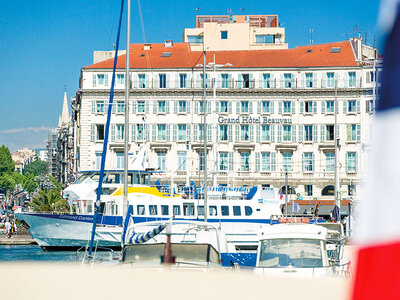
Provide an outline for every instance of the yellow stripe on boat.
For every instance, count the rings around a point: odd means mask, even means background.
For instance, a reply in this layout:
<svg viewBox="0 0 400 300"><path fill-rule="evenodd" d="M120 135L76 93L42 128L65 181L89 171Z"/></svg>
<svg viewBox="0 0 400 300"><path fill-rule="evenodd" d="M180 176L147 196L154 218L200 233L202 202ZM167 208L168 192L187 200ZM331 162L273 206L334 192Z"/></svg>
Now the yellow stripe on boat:
<svg viewBox="0 0 400 300"><path fill-rule="evenodd" d="M170 193L162 193L155 187L128 187L128 194L135 193L148 194L153 195L158 197L167 198L171 198L171 197ZM116 196L123 196L124 192L124 188L122 187L118 189L111 195ZM180 197L179 195L175 195L172 197Z"/></svg>

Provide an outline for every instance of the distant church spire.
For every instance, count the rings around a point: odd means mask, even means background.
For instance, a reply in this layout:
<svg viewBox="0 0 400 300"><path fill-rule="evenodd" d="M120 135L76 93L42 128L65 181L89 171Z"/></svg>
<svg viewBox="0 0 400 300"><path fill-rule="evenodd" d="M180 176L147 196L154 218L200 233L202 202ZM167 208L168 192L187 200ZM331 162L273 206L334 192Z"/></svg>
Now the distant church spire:
<svg viewBox="0 0 400 300"><path fill-rule="evenodd" d="M71 118L69 113L68 104L66 88L66 85L65 87L64 96L62 112L61 117L61 126L67 125L70 121Z"/></svg>

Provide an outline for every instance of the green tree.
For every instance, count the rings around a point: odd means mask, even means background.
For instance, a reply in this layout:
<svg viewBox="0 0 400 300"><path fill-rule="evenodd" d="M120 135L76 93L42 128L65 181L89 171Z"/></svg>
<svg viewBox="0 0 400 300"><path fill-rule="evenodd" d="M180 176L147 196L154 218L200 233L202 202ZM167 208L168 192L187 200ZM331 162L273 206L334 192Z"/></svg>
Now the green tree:
<svg viewBox="0 0 400 300"><path fill-rule="evenodd" d="M32 162L24 167L24 172L26 173L28 172L36 176L42 176L46 175L47 171L47 167L48 163L44 161L39 160L35 160L37 161Z"/></svg>
<svg viewBox="0 0 400 300"><path fill-rule="evenodd" d="M10 173L14 171L15 167L14 160L13 162L12 157L9 148L4 145L3 144L0 148L0 176L4 174L5 173Z"/></svg>
<svg viewBox="0 0 400 300"><path fill-rule="evenodd" d="M35 177L33 174L27 173L26 173L22 182L22 185L25 190L30 194L35 191L38 185L36 181L35 182Z"/></svg>
<svg viewBox="0 0 400 300"><path fill-rule="evenodd" d="M8 173L5 173L0 176L0 189L4 189L6 192L12 190L16 187L17 184L15 180L13 175Z"/></svg>
<svg viewBox="0 0 400 300"><path fill-rule="evenodd" d="M39 192L39 197L33 197L33 201L28 205L32 206L34 211L61 212L67 212L69 211L69 207L66 200L61 197L60 192L54 189L52 190L45 191L41 190Z"/></svg>
<svg viewBox="0 0 400 300"><path fill-rule="evenodd" d="M62 185L50 174L49 173L48 178L53 184L58 191L61 191L62 189Z"/></svg>

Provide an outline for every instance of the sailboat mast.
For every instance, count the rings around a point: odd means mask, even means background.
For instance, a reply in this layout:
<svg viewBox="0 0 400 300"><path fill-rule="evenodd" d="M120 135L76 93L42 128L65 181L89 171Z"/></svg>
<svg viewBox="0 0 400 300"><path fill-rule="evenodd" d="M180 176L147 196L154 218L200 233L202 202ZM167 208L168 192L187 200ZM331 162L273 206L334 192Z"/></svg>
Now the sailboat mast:
<svg viewBox="0 0 400 300"><path fill-rule="evenodd" d="M126 36L126 59L125 82L125 115L124 138L124 183L123 206L123 215L125 218L126 214L128 205L128 155L129 121L129 100L130 78L130 21L131 5L131 1L127 0L127 26L126 31L127 29Z"/></svg>
<svg viewBox="0 0 400 300"><path fill-rule="evenodd" d="M206 115L207 111L206 90L206 51L203 51L203 129L204 151L204 203L204 221L207 222L207 214L208 210L207 203L207 130Z"/></svg>

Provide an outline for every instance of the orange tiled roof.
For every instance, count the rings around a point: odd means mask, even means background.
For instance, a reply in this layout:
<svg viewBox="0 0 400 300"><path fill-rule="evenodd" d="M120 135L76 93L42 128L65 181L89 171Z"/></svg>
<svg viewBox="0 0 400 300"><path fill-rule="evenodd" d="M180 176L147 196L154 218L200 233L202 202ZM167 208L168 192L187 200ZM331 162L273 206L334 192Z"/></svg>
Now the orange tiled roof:
<svg viewBox="0 0 400 300"><path fill-rule="evenodd" d="M233 68L255 68L259 67L266 68L295 67L327 67L358 66L353 51L349 41L343 41L330 43L296 47L295 49L273 50L253 50L231 51L211 51L207 52L207 63L212 62L215 54L216 62L219 64L231 63ZM191 51L189 43L176 43L171 47L164 47L164 44L159 43L157 44L151 44L151 50L144 50L144 44L131 44L130 63L131 68L136 69L144 69L151 68L155 69L182 68L190 68L203 62L202 52L198 51ZM84 67L86 69L112 69L114 58ZM122 55L118 57L117 68L121 69L125 68L126 55ZM341 47L340 53L331 53L331 47ZM169 52L172 54L168 57L160 57L165 52Z"/></svg>

